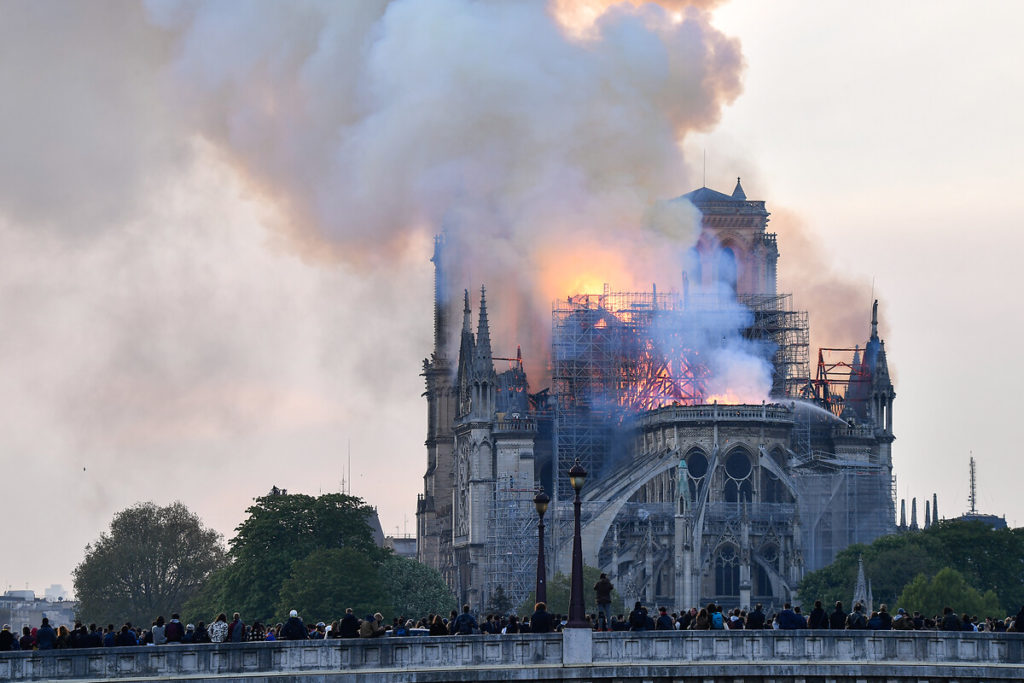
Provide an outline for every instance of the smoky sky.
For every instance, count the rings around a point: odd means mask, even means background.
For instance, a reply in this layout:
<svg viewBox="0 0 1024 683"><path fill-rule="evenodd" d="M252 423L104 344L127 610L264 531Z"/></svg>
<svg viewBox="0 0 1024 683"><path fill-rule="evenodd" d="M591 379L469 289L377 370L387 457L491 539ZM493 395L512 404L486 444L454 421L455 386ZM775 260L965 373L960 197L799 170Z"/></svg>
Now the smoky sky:
<svg viewBox="0 0 1024 683"><path fill-rule="evenodd" d="M711 26L708 3L629 4L587 3L581 18L570 3L449 0L333 3L133 2L109 0L87 3L12 1L0 7L0 149L0 319L0 401L7 419L0 446L12 480L27 482L9 494L11 507L64 519L52 548L5 528L0 583L63 581L114 512L138 500L182 500L228 537L249 500L275 484L294 490L338 490L352 451L353 479L344 485L379 507L389 533L410 519L422 467L423 413L420 365L430 344L430 236L444 228L463 251L456 287L488 285L499 355L521 342L537 377L545 374L551 299L571 291L576 273L590 268L623 289L678 279L678 256L697 239L696 215L656 204L693 186L679 145L688 133L710 129L740 92L743 61L738 42Z"/></svg>

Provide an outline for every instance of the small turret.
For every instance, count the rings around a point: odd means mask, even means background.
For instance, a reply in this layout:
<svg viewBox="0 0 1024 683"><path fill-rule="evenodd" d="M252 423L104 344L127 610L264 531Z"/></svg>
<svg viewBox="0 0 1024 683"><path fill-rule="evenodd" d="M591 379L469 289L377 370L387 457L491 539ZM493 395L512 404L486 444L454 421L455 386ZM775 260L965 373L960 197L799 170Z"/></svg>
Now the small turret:
<svg viewBox="0 0 1024 683"><path fill-rule="evenodd" d="M746 200L747 198L743 189L740 181L740 177L737 177L737 182L733 192L731 196L733 199Z"/></svg>

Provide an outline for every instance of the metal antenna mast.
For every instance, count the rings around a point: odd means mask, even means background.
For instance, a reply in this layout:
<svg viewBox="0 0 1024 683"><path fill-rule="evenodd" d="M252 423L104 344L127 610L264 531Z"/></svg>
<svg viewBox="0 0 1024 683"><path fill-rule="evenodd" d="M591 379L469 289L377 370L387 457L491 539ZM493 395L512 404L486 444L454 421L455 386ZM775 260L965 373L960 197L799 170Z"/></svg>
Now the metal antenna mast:
<svg viewBox="0 0 1024 683"><path fill-rule="evenodd" d="M970 458L970 488L969 501L970 507L969 514L977 514L976 505L976 467L975 460L972 455Z"/></svg>

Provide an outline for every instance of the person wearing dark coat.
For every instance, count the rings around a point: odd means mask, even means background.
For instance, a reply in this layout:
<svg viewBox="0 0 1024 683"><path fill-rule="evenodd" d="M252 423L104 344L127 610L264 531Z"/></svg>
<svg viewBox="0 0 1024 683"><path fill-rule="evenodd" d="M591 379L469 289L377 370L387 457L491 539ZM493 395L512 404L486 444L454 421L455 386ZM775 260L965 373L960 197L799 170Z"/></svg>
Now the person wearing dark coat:
<svg viewBox="0 0 1024 683"><path fill-rule="evenodd" d="M446 624L445 624L441 615L436 615L433 621L430 625L429 632L429 636L445 636L449 635L448 628Z"/></svg>
<svg viewBox="0 0 1024 683"><path fill-rule="evenodd" d="M835 630L842 630L846 628L847 615L843 609L842 601L837 601L833 612L829 614L829 628Z"/></svg>
<svg viewBox="0 0 1024 683"><path fill-rule="evenodd" d="M55 649L57 642L57 636L53 629L49 624L49 619L43 616L41 624L36 633L36 639L37 649L42 650Z"/></svg>
<svg viewBox="0 0 1024 683"><path fill-rule="evenodd" d="M12 632L9 624L4 624L2 630L0 630L0 651L20 650L18 640Z"/></svg>
<svg viewBox="0 0 1024 683"><path fill-rule="evenodd" d="M283 640L304 640L308 638L308 633L303 621L299 618L296 610L291 610L289 618L281 630L280 637Z"/></svg>
<svg viewBox="0 0 1024 683"><path fill-rule="evenodd" d="M115 646L135 646L139 644L137 639L129 624L122 625L122 628L115 640Z"/></svg>
<svg viewBox="0 0 1024 683"><path fill-rule="evenodd" d="M753 612L748 613L746 619L746 629L763 629L765 624L765 615L763 611L763 607L761 603L757 603Z"/></svg>
<svg viewBox="0 0 1024 683"><path fill-rule="evenodd" d="M606 619L610 616L611 594L614 589L613 585L605 573L602 573L593 588L595 595L595 600L598 609L598 613L604 615Z"/></svg>
<svg viewBox="0 0 1024 683"><path fill-rule="evenodd" d="M962 624L960 619L951 608L947 606L943 609L944 616L941 622L940 630L947 631L960 631L962 628Z"/></svg>
<svg viewBox="0 0 1024 683"><path fill-rule="evenodd" d="M341 638L355 638L359 637L360 620L354 614L352 608L347 608L346 613L340 622L339 627Z"/></svg>
<svg viewBox="0 0 1024 683"><path fill-rule="evenodd" d="M820 600L815 601L814 607L808 617L808 622L807 627L811 629L829 629L829 617L823 608Z"/></svg>
<svg viewBox="0 0 1024 683"><path fill-rule="evenodd" d="M233 615L233 620L229 626L227 640L229 642L243 642L245 639L245 625L240 618L240 614L236 611Z"/></svg>
<svg viewBox="0 0 1024 683"><path fill-rule="evenodd" d="M777 619L780 630L792 630L804 628L805 624L802 618L795 613L792 609L790 603L785 603L782 611L777 615Z"/></svg>
<svg viewBox="0 0 1024 683"><path fill-rule="evenodd" d="M535 606L535 610L530 619L531 625L531 629L533 633L551 633L554 629L554 621L553 616L547 611L545 602L538 602Z"/></svg>

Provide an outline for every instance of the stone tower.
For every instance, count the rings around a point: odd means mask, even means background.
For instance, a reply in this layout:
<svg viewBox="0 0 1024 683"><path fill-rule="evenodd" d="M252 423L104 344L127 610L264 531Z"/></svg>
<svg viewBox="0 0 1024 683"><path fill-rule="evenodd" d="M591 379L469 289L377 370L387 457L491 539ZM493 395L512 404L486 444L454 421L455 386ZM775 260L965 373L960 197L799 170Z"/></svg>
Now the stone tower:
<svg viewBox="0 0 1024 683"><path fill-rule="evenodd" d="M688 255L685 275L688 286L698 291L712 291L717 282L729 287L738 295L775 295L777 286L777 263L779 255L775 233L768 233L766 229L769 217L764 201L748 200L738 177L734 192L730 196L703 186L678 198L688 200L701 212L702 233L697 245Z"/></svg>
<svg viewBox="0 0 1024 683"><path fill-rule="evenodd" d="M426 385L425 396L427 400L427 467L424 477L424 493L419 496L417 503L417 556L420 561L441 571L450 583L453 577L451 545L452 531L452 490L454 433L452 428L457 406L457 392L454 383L454 369L449 350L448 320L450 314L448 296L448 268L445 256L445 235L435 237L435 246L432 260L435 270L434 295L434 344L431 356L423 361L423 375Z"/></svg>

